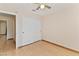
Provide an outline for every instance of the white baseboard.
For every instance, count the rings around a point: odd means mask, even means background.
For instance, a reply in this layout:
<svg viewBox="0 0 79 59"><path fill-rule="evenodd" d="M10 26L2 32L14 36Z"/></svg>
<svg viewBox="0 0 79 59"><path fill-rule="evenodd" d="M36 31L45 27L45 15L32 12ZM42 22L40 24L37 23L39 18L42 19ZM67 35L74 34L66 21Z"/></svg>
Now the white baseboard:
<svg viewBox="0 0 79 59"><path fill-rule="evenodd" d="M74 48L69 46L67 46L58 42L54 42L49 40L44 39L42 40L47 41L53 44L66 48L70 50L71 50L75 51L79 53L79 49Z"/></svg>
<svg viewBox="0 0 79 59"><path fill-rule="evenodd" d="M7 40L13 38L14 38L13 35L7 35Z"/></svg>

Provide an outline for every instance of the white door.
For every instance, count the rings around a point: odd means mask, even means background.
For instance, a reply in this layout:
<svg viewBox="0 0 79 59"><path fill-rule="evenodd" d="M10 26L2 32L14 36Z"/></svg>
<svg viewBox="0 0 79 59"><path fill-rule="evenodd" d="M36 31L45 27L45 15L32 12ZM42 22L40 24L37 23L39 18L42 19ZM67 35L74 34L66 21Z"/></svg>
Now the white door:
<svg viewBox="0 0 79 59"><path fill-rule="evenodd" d="M23 40L22 41L23 45L26 45L32 43L36 41L41 40L41 24L39 19L33 18L23 18Z"/></svg>

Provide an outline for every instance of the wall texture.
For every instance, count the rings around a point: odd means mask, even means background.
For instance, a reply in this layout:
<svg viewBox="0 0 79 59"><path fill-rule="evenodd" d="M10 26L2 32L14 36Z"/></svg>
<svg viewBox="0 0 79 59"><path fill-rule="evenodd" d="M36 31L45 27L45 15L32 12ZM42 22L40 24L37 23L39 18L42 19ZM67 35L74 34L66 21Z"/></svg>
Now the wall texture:
<svg viewBox="0 0 79 59"><path fill-rule="evenodd" d="M64 46L68 48L75 49L73 50L78 50L79 52L79 4L69 4L71 5L67 5L69 6L59 11L57 11L53 14L43 17L43 39L57 44Z"/></svg>

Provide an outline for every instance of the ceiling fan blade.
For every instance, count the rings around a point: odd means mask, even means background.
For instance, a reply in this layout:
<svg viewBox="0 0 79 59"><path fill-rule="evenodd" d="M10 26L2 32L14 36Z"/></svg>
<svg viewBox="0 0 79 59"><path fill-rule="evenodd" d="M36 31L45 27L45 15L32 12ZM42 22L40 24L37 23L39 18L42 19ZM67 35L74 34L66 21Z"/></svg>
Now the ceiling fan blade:
<svg viewBox="0 0 79 59"><path fill-rule="evenodd" d="M41 9L40 8L40 6L35 9L37 10Z"/></svg>
<svg viewBox="0 0 79 59"><path fill-rule="evenodd" d="M49 9L51 9L51 7L47 5L44 6L47 7Z"/></svg>
<svg viewBox="0 0 79 59"><path fill-rule="evenodd" d="M32 11L37 11L33 9L32 9Z"/></svg>

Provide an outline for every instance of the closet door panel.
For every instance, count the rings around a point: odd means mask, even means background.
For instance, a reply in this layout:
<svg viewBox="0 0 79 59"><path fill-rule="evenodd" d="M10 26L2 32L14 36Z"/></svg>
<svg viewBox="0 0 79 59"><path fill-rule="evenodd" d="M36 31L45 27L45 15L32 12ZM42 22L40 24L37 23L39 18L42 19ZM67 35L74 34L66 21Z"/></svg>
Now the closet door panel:
<svg viewBox="0 0 79 59"><path fill-rule="evenodd" d="M41 31L40 33L41 29L41 24L39 20L38 19L28 18L24 18L23 21L23 45L26 45L32 43L41 39Z"/></svg>

